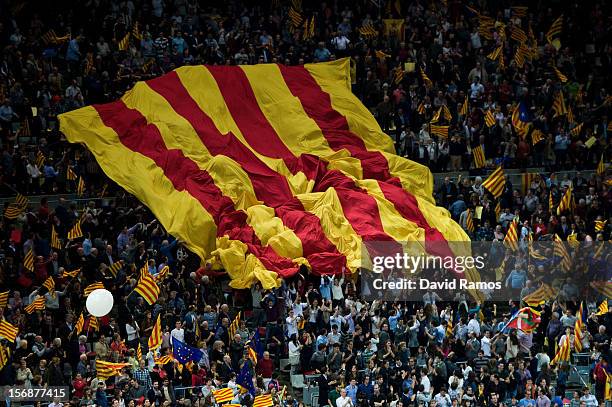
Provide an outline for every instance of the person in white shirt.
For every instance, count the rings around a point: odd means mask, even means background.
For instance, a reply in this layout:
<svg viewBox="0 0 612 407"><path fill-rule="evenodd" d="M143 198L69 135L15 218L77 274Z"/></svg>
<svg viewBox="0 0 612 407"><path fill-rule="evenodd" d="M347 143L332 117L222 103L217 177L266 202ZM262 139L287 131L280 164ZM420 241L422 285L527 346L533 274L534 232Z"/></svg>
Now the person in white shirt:
<svg viewBox="0 0 612 407"><path fill-rule="evenodd" d="M584 402L586 403L586 407L596 407L599 405L595 395L594 395L590 393L590 389L588 387L584 387L583 391L584 395L580 397L580 402Z"/></svg>
<svg viewBox="0 0 612 407"><path fill-rule="evenodd" d="M477 337L480 336L480 324L476 318L476 315L474 314L468 323L467 327L468 331L468 333L472 333L473 331Z"/></svg>
<svg viewBox="0 0 612 407"><path fill-rule="evenodd" d="M436 402L436 405L442 407L450 407L451 405L451 401L450 397L446 392L445 386L440 389L440 393L436 394L434 398Z"/></svg>
<svg viewBox="0 0 612 407"><path fill-rule="evenodd" d="M350 407L353 405L352 400L351 398L347 396L347 392L346 389L342 389L340 395L340 396L336 401L336 407Z"/></svg>
<svg viewBox="0 0 612 407"><path fill-rule="evenodd" d="M178 320L175 325L175 328L171 331L170 336L182 342L184 342L184 330L182 327L182 323Z"/></svg>
<svg viewBox="0 0 612 407"><path fill-rule="evenodd" d="M346 50L350 41L346 36L341 33L337 33L337 36L332 39L332 44L336 50L342 51Z"/></svg>
<svg viewBox="0 0 612 407"><path fill-rule="evenodd" d="M421 385L423 385L423 393L425 393L429 394L431 391L431 385L429 377L428 378L426 369L421 369Z"/></svg>
<svg viewBox="0 0 612 407"><path fill-rule="evenodd" d="M290 337L293 335L298 335L298 321L299 317L295 316L293 309L289 309L287 319L286 317L287 336Z"/></svg>
<svg viewBox="0 0 612 407"><path fill-rule="evenodd" d="M334 307L341 305L342 300L344 299L344 295L343 291L342 286L344 282L344 275L339 281L336 277L332 277L333 281L331 289L332 293L332 303Z"/></svg>
<svg viewBox="0 0 612 407"><path fill-rule="evenodd" d="M491 357L491 344L490 331L487 330L481 340L481 348L483 352L486 357Z"/></svg>

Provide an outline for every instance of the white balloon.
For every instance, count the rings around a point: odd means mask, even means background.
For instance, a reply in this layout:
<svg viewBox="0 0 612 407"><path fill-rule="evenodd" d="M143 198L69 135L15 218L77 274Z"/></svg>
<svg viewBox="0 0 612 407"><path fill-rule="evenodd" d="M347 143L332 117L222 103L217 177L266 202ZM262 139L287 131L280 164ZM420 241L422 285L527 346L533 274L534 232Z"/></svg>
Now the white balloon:
<svg viewBox="0 0 612 407"><path fill-rule="evenodd" d="M101 317L107 315L111 310L113 306L113 295L108 290L104 289L97 289L92 292L88 295L86 302L86 308L90 314L96 317Z"/></svg>

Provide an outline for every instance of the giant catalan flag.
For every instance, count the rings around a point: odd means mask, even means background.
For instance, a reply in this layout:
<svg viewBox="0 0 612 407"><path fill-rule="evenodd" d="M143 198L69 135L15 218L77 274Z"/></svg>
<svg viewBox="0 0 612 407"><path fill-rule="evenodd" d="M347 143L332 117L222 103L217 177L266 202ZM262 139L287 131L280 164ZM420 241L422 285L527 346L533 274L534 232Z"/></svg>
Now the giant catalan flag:
<svg viewBox="0 0 612 407"><path fill-rule="evenodd" d="M279 285L279 278L294 275L303 264L315 274L340 273L345 266L354 272L361 264L361 248L373 242L419 241L428 252L451 254L448 241L468 241L468 237L443 208L436 207L432 196L433 180L428 168L396 155L392 139L383 133L372 115L351 92L348 58L332 62L291 67L273 64L249 66L197 66L183 67L158 78L138 83L119 100L109 104L89 106L60 115L61 129L71 143L83 143L90 149L106 174L148 206L167 230L202 258L227 271L235 288L246 288L259 280L266 288Z"/></svg>

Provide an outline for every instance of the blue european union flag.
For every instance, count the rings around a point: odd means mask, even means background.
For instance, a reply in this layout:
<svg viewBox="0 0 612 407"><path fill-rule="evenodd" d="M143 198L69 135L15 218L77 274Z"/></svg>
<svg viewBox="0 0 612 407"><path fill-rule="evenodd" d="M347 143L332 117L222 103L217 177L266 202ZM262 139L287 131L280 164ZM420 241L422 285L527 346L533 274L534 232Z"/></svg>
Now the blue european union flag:
<svg viewBox="0 0 612 407"><path fill-rule="evenodd" d="M521 101L519 104L519 119L523 122L530 122L531 120L529 111L525 102Z"/></svg>
<svg viewBox="0 0 612 407"><path fill-rule="evenodd" d="M240 372L236 379L236 383L242 387L248 390L251 395L255 396L256 391L253 382L253 377L248 363L245 362L242 367Z"/></svg>
<svg viewBox="0 0 612 407"><path fill-rule="evenodd" d="M199 362L202 357L203 357L203 353L200 349L191 347L173 337L172 339L173 353L174 358L183 364L192 361Z"/></svg>
<svg viewBox="0 0 612 407"><path fill-rule="evenodd" d="M260 338L259 330L257 329L254 334L249 344L255 351L257 354L257 358L262 358L264 350Z"/></svg>

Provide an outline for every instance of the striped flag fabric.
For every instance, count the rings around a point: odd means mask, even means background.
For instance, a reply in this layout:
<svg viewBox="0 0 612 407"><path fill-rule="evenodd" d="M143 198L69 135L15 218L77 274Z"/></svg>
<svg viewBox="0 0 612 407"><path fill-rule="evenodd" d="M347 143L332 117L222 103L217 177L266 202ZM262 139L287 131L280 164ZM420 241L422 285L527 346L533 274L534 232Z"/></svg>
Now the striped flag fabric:
<svg viewBox="0 0 612 407"><path fill-rule="evenodd" d="M75 330L77 334L81 334L81 333L83 330L85 324L85 320L84 315L85 314L81 313L75 325Z"/></svg>
<svg viewBox="0 0 612 407"><path fill-rule="evenodd" d="M394 69L394 84L398 85L399 84L402 82L406 73L401 67L398 67Z"/></svg>
<svg viewBox="0 0 612 407"><path fill-rule="evenodd" d="M129 46L130 34L132 33L128 32L127 32L124 37L120 40L119 40L117 44L118 48L120 51L124 51L128 50Z"/></svg>
<svg viewBox="0 0 612 407"><path fill-rule="evenodd" d="M34 253L32 247L30 247L24 258L23 263L25 269L31 272L35 271L34 270Z"/></svg>
<svg viewBox="0 0 612 407"><path fill-rule="evenodd" d="M583 303L581 300L579 308L576 315L576 320L574 328L574 334L575 338L574 343L574 348L576 352L581 352L583 348L582 340L585 329L586 314L583 308Z"/></svg>
<svg viewBox="0 0 612 407"><path fill-rule="evenodd" d="M570 105L567 109L567 119L568 123L572 124L575 123L575 120L571 106Z"/></svg>
<svg viewBox="0 0 612 407"><path fill-rule="evenodd" d="M44 297L38 296L32 303L25 307L24 306L24 310L27 314L31 314L36 311L43 310L46 308L46 301Z"/></svg>
<svg viewBox="0 0 612 407"><path fill-rule="evenodd" d="M417 111L420 115L424 115L426 113L426 109L424 104L422 102L418 105L417 110Z"/></svg>
<svg viewBox="0 0 612 407"><path fill-rule="evenodd" d="M466 230L471 233L473 233L475 230L474 221L473 216L472 209L468 209L467 215L466 218Z"/></svg>
<svg viewBox="0 0 612 407"><path fill-rule="evenodd" d="M29 137L31 136L31 131L29 123L29 121L26 117L26 119L24 119L20 128L19 131L18 130L20 136Z"/></svg>
<svg viewBox="0 0 612 407"><path fill-rule="evenodd" d="M443 116L444 118L447 122L451 122L452 120L452 115L449 109L446 105L442 105L441 107Z"/></svg>
<svg viewBox="0 0 612 407"><path fill-rule="evenodd" d="M19 193L18 193L16 197L14 202L10 203L7 207L4 213L5 217L10 220L15 219L24 212L27 208L29 201L27 197Z"/></svg>
<svg viewBox="0 0 612 407"><path fill-rule="evenodd" d="M142 360L143 357L141 344L139 341L136 352L138 361Z"/></svg>
<svg viewBox="0 0 612 407"><path fill-rule="evenodd" d="M517 48L515 52L514 59L515 64L520 68L524 67L525 61L526 59L530 57L531 54L529 48L524 44L520 44Z"/></svg>
<svg viewBox="0 0 612 407"><path fill-rule="evenodd" d="M512 8L511 6L512 15L518 17L526 17L527 15L528 7L526 6L513 6Z"/></svg>
<svg viewBox="0 0 612 407"><path fill-rule="evenodd" d="M604 296L604 298L612 298L612 281L590 281L590 286ZM603 250L603 242L599 246L597 250ZM598 256L596 252L595 258L601 258L601 252Z"/></svg>
<svg viewBox="0 0 612 407"><path fill-rule="evenodd" d="M87 329L88 331L92 330L98 332L100 327L99 326L99 322L98 318L94 316L90 316L88 320L88 325Z"/></svg>
<svg viewBox="0 0 612 407"><path fill-rule="evenodd" d="M7 306L8 302L9 295L9 291L5 291L0 293L0 310L4 309Z"/></svg>
<svg viewBox="0 0 612 407"><path fill-rule="evenodd" d="M532 133L531 132L532 145L535 145L542 141L544 141L544 136L541 130L537 129L534 129Z"/></svg>
<svg viewBox="0 0 612 407"><path fill-rule="evenodd" d="M73 240L84 236L81 227L81 221L79 218L69 232L67 236L68 240Z"/></svg>
<svg viewBox="0 0 612 407"><path fill-rule="evenodd" d="M494 210L496 215L496 220L499 220L501 213L501 204L499 200L497 202Z"/></svg>
<svg viewBox="0 0 612 407"><path fill-rule="evenodd" d="M551 359L550 365L555 365L561 362L569 362L570 358L571 348L570 338L569 335L565 335L564 341L562 343L554 357L552 361Z"/></svg>
<svg viewBox="0 0 612 407"><path fill-rule="evenodd" d="M497 60L502 51L503 47L503 44L499 46L490 53L487 56L487 58L493 61Z"/></svg>
<svg viewBox="0 0 612 407"><path fill-rule="evenodd" d="M80 272L81 270L80 268L72 271L68 271L64 270L62 273L61 277L64 278L73 278L77 276Z"/></svg>
<svg viewBox="0 0 612 407"><path fill-rule="evenodd" d="M469 107L468 102L469 104L468 99L467 94L462 105L459 113L461 116L466 116L468 113L468 109Z"/></svg>
<svg viewBox="0 0 612 407"><path fill-rule="evenodd" d="M105 288L102 282L96 282L89 285L84 288L84 294L86 297L88 296L94 291L98 289L103 289Z"/></svg>
<svg viewBox="0 0 612 407"><path fill-rule="evenodd" d="M449 126L441 125L431 125L430 123L430 135L434 135L443 138L447 139L448 137Z"/></svg>
<svg viewBox="0 0 612 407"><path fill-rule="evenodd" d="M171 354L169 355L164 355L157 358L154 358L154 363L158 365L164 365L169 363L175 360L173 356Z"/></svg>
<svg viewBox="0 0 612 407"><path fill-rule="evenodd" d="M459 225L436 207L432 198L433 182L429 168L396 155L393 141L383 133L373 116L350 90L350 62L346 58L330 62L295 66L268 64L236 66L185 66L155 79L138 83L119 100L108 104L88 106L59 115L60 129L71 143L83 143L91 150L104 172L120 186L132 193L150 209L168 232L179 239L202 260L218 261L232 279L232 288L249 288L257 280L267 289L278 286L283 278L295 275L303 263L316 275L341 273L343 267L355 273L361 266L361 243L385 240L399 242L414 240L425 229L424 242L444 246L450 241L467 241L468 237ZM267 225L282 225L282 239L288 244L272 245L279 233Z"/></svg>
<svg viewBox="0 0 612 407"><path fill-rule="evenodd" d="M79 177L77 187L77 193L79 196L83 196L85 191L85 183L82 177Z"/></svg>
<svg viewBox="0 0 612 407"><path fill-rule="evenodd" d="M433 86L433 82L431 80L427 75L421 66L419 69L419 73L424 85L428 88Z"/></svg>
<svg viewBox="0 0 612 407"><path fill-rule="evenodd" d="M100 360L96 360L95 364L95 368L96 372L98 378L102 380L106 380L109 378L120 374L122 369L131 365L128 363L116 363Z"/></svg>
<svg viewBox="0 0 612 407"><path fill-rule="evenodd" d="M137 22L135 22L132 28L132 35L135 39L139 41L143 39L143 36L141 31L140 30L139 23Z"/></svg>
<svg viewBox="0 0 612 407"><path fill-rule="evenodd" d="M66 179L70 181L74 181L77 179L77 175L74 171L71 165L67 167Z"/></svg>
<svg viewBox="0 0 612 407"><path fill-rule="evenodd" d="M486 114L485 115L485 123L488 128L493 127L496 123L495 117L494 116L491 110L487 110Z"/></svg>
<svg viewBox="0 0 612 407"><path fill-rule="evenodd" d="M5 367L9 360L10 354L10 349L8 346L4 346L0 345L0 371Z"/></svg>
<svg viewBox="0 0 612 407"><path fill-rule="evenodd" d="M604 154L602 153L601 157L596 170L597 175L601 176L605 175L606 170L606 166L604 160Z"/></svg>
<svg viewBox="0 0 612 407"><path fill-rule="evenodd" d="M558 216L567 211L573 211L574 207L574 203L572 191L572 186L568 187L560 201L556 211Z"/></svg>
<svg viewBox="0 0 612 407"><path fill-rule="evenodd" d="M513 251L518 251L518 222L516 218L511 222L503 241L505 246Z"/></svg>
<svg viewBox="0 0 612 407"><path fill-rule="evenodd" d="M11 342L14 342L19 331L19 328L15 326L4 319L0 321L0 336L4 337L6 339Z"/></svg>
<svg viewBox="0 0 612 407"><path fill-rule="evenodd" d="M606 299L598 306L598 310L595 314L599 316L608 314L608 300Z"/></svg>
<svg viewBox="0 0 612 407"><path fill-rule="evenodd" d="M368 24L359 28L359 33L364 37L368 39L370 39L374 38L378 36L378 32L372 24Z"/></svg>
<svg viewBox="0 0 612 407"><path fill-rule="evenodd" d="M150 336L148 339L148 350L154 350L160 348L162 343L162 339L161 318L159 314Z"/></svg>
<svg viewBox="0 0 612 407"><path fill-rule="evenodd" d="M554 204L554 199L552 191L552 189L549 193L549 200L548 207L549 211L552 215L553 212Z"/></svg>
<svg viewBox="0 0 612 407"><path fill-rule="evenodd" d="M445 334L445 337L452 337L454 328L453 325L453 315L451 311L450 317L447 322Z"/></svg>
<svg viewBox="0 0 612 407"><path fill-rule="evenodd" d="M230 324L228 328L228 335L231 341L232 337L233 338L237 331L241 318L241 311L239 311L235 318L233 320Z"/></svg>
<svg viewBox="0 0 612 407"><path fill-rule="evenodd" d="M44 166L46 159L45 155L39 150L36 155L36 166L40 168Z"/></svg>
<svg viewBox="0 0 612 407"><path fill-rule="evenodd" d="M376 50L375 53L376 57L380 60L385 60L383 59L389 58L392 56L388 54L381 50Z"/></svg>
<svg viewBox="0 0 612 407"><path fill-rule="evenodd" d="M523 298L523 302L524 302L531 307L536 307L545 303L551 299L555 297L555 292L553 288L546 284L543 284L531 293L527 295Z"/></svg>
<svg viewBox="0 0 612 407"><path fill-rule="evenodd" d="M156 282L147 270L145 265L140 272L140 277L134 290L135 291L142 296L149 305L153 305L157 300L160 293L160 290Z"/></svg>
<svg viewBox="0 0 612 407"><path fill-rule="evenodd" d="M548 42L552 44L554 38L559 35L562 31L563 23L563 15L560 16L554 20L546 34L546 38Z"/></svg>
<svg viewBox="0 0 612 407"><path fill-rule="evenodd" d="M568 77L561 73L561 72L557 67L553 66L552 65L552 69L555 74L559 80L560 82L565 83L568 81Z"/></svg>
<svg viewBox="0 0 612 407"><path fill-rule="evenodd" d="M607 222L607 220L595 220L594 225L595 225L594 230L595 228L595 232L602 232L605 228L605 226Z"/></svg>
<svg viewBox="0 0 612 407"><path fill-rule="evenodd" d="M584 123L580 123L570 130L570 134L572 137L576 137L580 135L581 132L584 125Z"/></svg>
<svg viewBox="0 0 612 407"><path fill-rule="evenodd" d="M217 403L222 403L230 401L234 398L234 396L232 388L221 388L223 389L218 389L213 391L212 393Z"/></svg>
<svg viewBox="0 0 612 407"><path fill-rule="evenodd" d="M288 12L288 19L291 24L292 27L295 28L300 27L303 21L303 18L298 10L297 10L293 7L291 7Z"/></svg>
<svg viewBox="0 0 612 407"><path fill-rule="evenodd" d="M525 195L530 188L532 183L540 178L540 174L538 173L523 173L521 174L522 186L522 194Z"/></svg>
<svg viewBox="0 0 612 407"><path fill-rule="evenodd" d="M512 26L511 29L511 38L516 41L520 43L526 43L528 39L527 35L524 30L517 26Z"/></svg>
<svg viewBox="0 0 612 407"><path fill-rule="evenodd" d="M561 91L560 91L555 94L553 101L553 105L552 107L553 113L553 118L565 115L567 111L563 94Z"/></svg>
<svg viewBox="0 0 612 407"><path fill-rule="evenodd" d="M157 283L161 283L167 277L169 273L169 266L165 265L154 277L154 278Z"/></svg>
<svg viewBox="0 0 612 407"><path fill-rule="evenodd" d="M485 158L484 151L481 144L472 149L472 151L474 163L475 168L480 169L480 168L484 168L486 159Z"/></svg>
<svg viewBox="0 0 612 407"><path fill-rule="evenodd" d="M56 226L52 225L51 236L51 247L55 249L60 250L62 247L62 245L58 235L55 229L55 227Z"/></svg>
<svg viewBox="0 0 612 407"><path fill-rule="evenodd" d="M41 36L41 38L45 44L52 44L57 45L67 41L71 38L69 34L61 37L58 37L54 30L50 30Z"/></svg>
<svg viewBox="0 0 612 407"><path fill-rule="evenodd" d="M53 278L54 277L49 276L43 283L42 286L46 288L50 294L54 295L53 294L55 291L55 282Z"/></svg>
<svg viewBox="0 0 612 407"><path fill-rule="evenodd" d="M256 396L253 403L253 407L269 407L273 406L273 402L272 395L270 394L263 394L265 395L260 395Z"/></svg>
<svg viewBox="0 0 612 407"><path fill-rule="evenodd" d="M553 253L555 257L559 257L561 259L560 264L564 271L569 271L571 268L572 260L564 241L555 233L554 240L554 248Z"/></svg>
<svg viewBox="0 0 612 407"><path fill-rule="evenodd" d="M112 277L117 277L118 272L120 271L123 266L123 264L121 260L114 262L107 270L114 276Z"/></svg>
<svg viewBox="0 0 612 407"><path fill-rule="evenodd" d="M437 123L440 119L440 117L442 113L442 107L440 107L434 114L431 120L430 119L430 123Z"/></svg>
<svg viewBox="0 0 612 407"><path fill-rule="evenodd" d="M502 167L497 167L482 184L484 188L490 192L496 199L502 195L505 185L506 180L504 172Z"/></svg>

